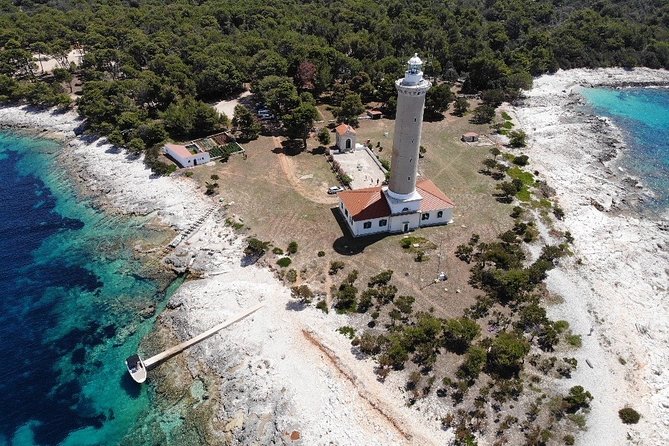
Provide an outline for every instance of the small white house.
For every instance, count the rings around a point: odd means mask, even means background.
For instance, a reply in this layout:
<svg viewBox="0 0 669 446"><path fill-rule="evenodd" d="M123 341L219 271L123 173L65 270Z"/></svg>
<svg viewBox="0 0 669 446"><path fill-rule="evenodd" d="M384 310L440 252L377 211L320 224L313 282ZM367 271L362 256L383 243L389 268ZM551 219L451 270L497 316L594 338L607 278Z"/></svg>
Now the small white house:
<svg viewBox="0 0 669 446"><path fill-rule="evenodd" d="M340 153L347 152L355 150L356 146L356 133L354 129L349 125L345 124L341 124L335 128L336 136L336 145Z"/></svg>
<svg viewBox="0 0 669 446"><path fill-rule="evenodd" d="M192 167L198 165L205 164L210 161L210 156L208 152L202 151L194 144L190 144L187 146L169 143L164 145L164 152L177 162L182 167Z"/></svg>

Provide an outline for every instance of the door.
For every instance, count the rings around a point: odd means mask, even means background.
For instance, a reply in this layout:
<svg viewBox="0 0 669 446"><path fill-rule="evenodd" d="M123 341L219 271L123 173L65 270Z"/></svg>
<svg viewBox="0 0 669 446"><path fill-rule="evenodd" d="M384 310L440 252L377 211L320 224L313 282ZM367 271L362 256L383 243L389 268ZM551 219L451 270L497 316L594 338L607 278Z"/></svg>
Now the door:
<svg viewBox="0 0 669 446"><path fill-rule="evenodd" d="M405 233L409 231L409 224L410 223L406 222L404 223L403 224L403 232Z"/></svg>

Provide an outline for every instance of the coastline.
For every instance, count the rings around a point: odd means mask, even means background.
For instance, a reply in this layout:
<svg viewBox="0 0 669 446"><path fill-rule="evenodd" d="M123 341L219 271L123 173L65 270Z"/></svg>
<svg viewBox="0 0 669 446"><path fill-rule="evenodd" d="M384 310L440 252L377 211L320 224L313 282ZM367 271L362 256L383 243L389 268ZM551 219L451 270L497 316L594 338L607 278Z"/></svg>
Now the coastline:
<svg viewBox="0 0 669 446"><path fill-rule="evenodd" d="M65 142L59 161L94 199L107 211L146 216L177 231L184 230L214 206L215 211L198 230L169 255L167 262L177 269L187 265L198 279L184 283L171 298L166 310L159 316L153 333L141 345L142 354L152 354L169 342L182 341L209 328L239 310L259 302L265 302L265 308L232 328L202 343L153 371L154 391L172 402L166 405L178 434L170 437L205 442L222 436L230 444L268 443L289 444L402 444L410 443L445 444L453 435L441 429L440 414L425 415L405 406L399 376L385 384L378 383L370 360L360 360L351 354L350 340L335 331L346 323L345 316L327 315L312 307L302 307L290 298L290 290L277 280L269 270L252 265L242 266L243 241L224 225L226 208L221 201L208 198L185 176L154 177L140 158L130 157L101 140L77 137L73 134L80 122L74 113L57 114L30 111L23 107L0 108L0 121L7 127L36 129L38 136L62 138ZM126 443L131 444L138 438L160 438L163 419L150 419L147 426L129 434Z"/></svg>
<svg viewBox="0 0 669 446"><path fill-rule="evenodd" d="M558 202L565 211L564 221L555 225L570 231L574 238L574 256L562 262L561 267L549 273L547 284L549 290L563 298L564 302L548 308L552 318L569 320L575 333L583 335L583 346L576 355L580 367L571 381L582 384L595 395L587 429L578 439L581 444L661 444L669 442L669 376L667 372L669 344L669 254L668 209L658 216L638 215L638 206L653 195L620 165L626 149L622 134L609 119L585 114L582 110L584 100L577 90L584 86L618 87L669 86L669 71L639 68L632 70L612 68L592 70L582 69L563 71L537 78L520 105L507 108L517 123L528 135L528 146L522 151L530 156L529 169L537 171L557 192ZM622 425L616 413L627 404L643 414L639 425ZM587 358L593 367L585 364Z"/></svg>

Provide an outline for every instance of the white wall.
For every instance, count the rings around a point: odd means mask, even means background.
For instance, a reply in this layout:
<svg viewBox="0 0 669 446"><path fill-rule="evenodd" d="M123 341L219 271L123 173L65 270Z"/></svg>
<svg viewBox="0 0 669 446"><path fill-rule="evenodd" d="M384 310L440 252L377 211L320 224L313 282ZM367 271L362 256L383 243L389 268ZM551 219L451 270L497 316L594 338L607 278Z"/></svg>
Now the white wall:
<svg viewBox="0 0 669 446"><path fill-rule="evenodd" d="M433 210L429 212L429 217L426 221L422 219L423 214L422 213L419 221L421 227L426 226L444 224L448 223L452 220L453 210L452 208L449 208L440 210L443 212L441 219L437 217L439 210Z"/></svg>
<svg viewBox="0 0 669 446"><path fill-rule="evenodd" d="M415 229L419 227L419 221L420 213L412 213L414 214L398 215L392 216L390 219L390 232L396 233L397 232L403 232L404 223L407 222L409 223L409 230Z"/></svg>
<svg viewBox="0 0 669 446"><path fill-rule="evenodd" d="M205 152L197 153L192 155L188 157L183 157L179 155L176 151L172 151L171 148L166 146L165 149L166 153L176 160L182 167L189 167L194 166L196 161L198 166L199 165L205 164L210 161L209 153Z"/></svg>

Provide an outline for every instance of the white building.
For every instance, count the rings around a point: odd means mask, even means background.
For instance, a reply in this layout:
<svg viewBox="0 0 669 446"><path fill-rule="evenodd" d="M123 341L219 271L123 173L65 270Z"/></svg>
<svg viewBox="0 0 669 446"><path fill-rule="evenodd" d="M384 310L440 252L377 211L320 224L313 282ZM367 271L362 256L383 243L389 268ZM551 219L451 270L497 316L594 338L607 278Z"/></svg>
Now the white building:
<svg viewBox="0 0 669 446"><path fill-rule="evenodd" d="M421 58L415 55L408 61L408 68L403 78L396 81L398 96L391 166L391 174L388 187L374 187L340 192L338 195L340 200L339 209L354 237L384 232L388 233L407 232L419 227L446 224L452 221L454 204L431 180L423 179L417 182L419 153L425 96L432 84L423 77ZM337 130L337 144L346 137L346 130L341 125ZM340 127L342 128L342 137L338 138Z"/></svg>
<svg viewBox="0 0 669 446"><path fill-rule="evenodd" d="M340 153L342 153L355 150L356 146L356 132L350 125L346 124L341 124L335 128L336 139L335 143Z"/></svg>
<svg viewBox="0 0 669 446"><path fill-rule="evenodd" d="M205 164L210 161L210 156L208 152L202 151L194 144L190 144L187 146L169 143L164 145L164 152L177 162L182 167L192 167L198 165Z"/></svg>

